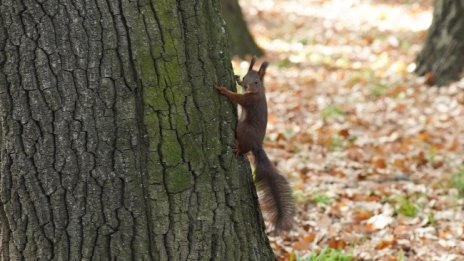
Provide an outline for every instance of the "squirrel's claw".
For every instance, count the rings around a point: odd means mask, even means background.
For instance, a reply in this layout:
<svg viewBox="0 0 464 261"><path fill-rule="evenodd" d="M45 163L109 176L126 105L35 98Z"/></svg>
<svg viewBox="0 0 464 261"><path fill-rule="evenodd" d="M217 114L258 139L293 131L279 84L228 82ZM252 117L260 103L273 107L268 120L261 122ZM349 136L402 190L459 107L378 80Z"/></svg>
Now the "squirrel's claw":
<svg viewBox="0 0 464 261"><path fill-rule="evenodd" d="M226 87L222 86L215 86L215 88L220 94L224 94L228 92L228 89Z"/></svg>
<svg viewBox="0 0 464 261"><path fill-rule="evenodd" d="M234 145L232 147L233 152L237 155L235 156L240 156L244 154L240 149L239 142L240 141L236 140Z"/></svg>
<svg viewBox="0 0 464 261"><path fill-rule="evenodd" d="M240 76L238 75L234 75L234 79L238 85L242 86L243 82L244 81L240 80Z"/></svg>

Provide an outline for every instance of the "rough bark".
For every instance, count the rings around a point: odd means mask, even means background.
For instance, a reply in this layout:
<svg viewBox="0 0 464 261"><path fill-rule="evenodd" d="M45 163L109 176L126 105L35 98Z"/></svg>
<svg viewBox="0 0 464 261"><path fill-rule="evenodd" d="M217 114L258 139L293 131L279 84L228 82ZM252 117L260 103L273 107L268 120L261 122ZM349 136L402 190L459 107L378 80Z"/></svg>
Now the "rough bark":
<svg viewBox="0 0 464 261"><path fill-rule="evenodd" d="M440 85L445 85L451 81L459 79L463 70L464 66L464 0L436 0L434 6L434 11L433 20L428 32L428 35L424 46L422 50L419 54L416 61L417 65L416 71L420 76L430 72L433 79L433 83Z"/></svg>
<svg viewBox="0 0 464 261"><path fill-rule="evenodd" d="M214 92L213 85L219 83L232 85L233 79L228 53L223 51L226 41L216 1L128 1L86 0L11 1L0 1L0 249L0 260L269 260L274 258L263 230L263 224L249 167L244 158L237 159L228 145L234 142L235 110Z"/></svg>
<svg viewBox="0 0 464 261"><path fill-rule="evenodd" d="M230 42L229 47L232 54L243 58L247 55L263 56L264 52L256 43L248 28L247 24L243 16L241 8L239 4L238 0L222 0L222 11L224 18L226 22L227 31L229 35Z"/></svg>

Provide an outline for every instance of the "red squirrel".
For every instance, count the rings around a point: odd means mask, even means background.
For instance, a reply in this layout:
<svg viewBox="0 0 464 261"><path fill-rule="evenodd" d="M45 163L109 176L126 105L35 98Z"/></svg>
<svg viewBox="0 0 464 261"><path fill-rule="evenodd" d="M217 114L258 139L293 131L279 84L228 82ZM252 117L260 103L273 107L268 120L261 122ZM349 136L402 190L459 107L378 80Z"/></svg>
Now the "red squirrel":
<svg viewBox="0 0 464 261"><path fill-rule="evenodd" d="M238 84L243 87L244 92L240 94L233 92L222 86L215 87L221 95L226 96L233 104L239 104L242 108L242 112L236 128L236 141L234 149L237 155L242 155L252 151L255 161L256 182L258 190L262 191L261 201L264 206L264 210L268 215L271 222L276 232L287 231L291 229L293 225L295 212L296 208L292 198L292 192L288 182L273 165L265 152L263 148L263 140L265 135L267 124L267 105L263 80L268 63L264 62L257 71L252 69L256 59L253 56L248 71L241 81L239 76L235 76Z"/></svg>

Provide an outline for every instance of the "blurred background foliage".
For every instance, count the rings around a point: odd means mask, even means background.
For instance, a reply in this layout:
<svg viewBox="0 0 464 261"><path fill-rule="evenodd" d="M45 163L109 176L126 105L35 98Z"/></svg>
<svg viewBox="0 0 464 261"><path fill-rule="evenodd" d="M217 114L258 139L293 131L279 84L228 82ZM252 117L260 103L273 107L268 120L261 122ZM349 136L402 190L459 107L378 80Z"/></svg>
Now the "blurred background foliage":
<svg viewBox="0 0 464 261"><path fill-rule="evenodd" d="M464 201L463 197L464 163L464 82L462 78L464 31L463 1L439 0L240 0L242 15L237 10L236 0L222 0L226 21L235 21L226 17L232 12L246 20L248 29L238 22L229 22L231 38L232 51L237 57L233 61L236 74L243 75L248 66L249 55L258 55L271 63L265 81L269 109L268 128L265 144L271 158L292 183L295 199L299 205L298 226L293 232L279 237L269 237L279 260L464 260ZM234 47L245 47L240 52Z"/></svg>

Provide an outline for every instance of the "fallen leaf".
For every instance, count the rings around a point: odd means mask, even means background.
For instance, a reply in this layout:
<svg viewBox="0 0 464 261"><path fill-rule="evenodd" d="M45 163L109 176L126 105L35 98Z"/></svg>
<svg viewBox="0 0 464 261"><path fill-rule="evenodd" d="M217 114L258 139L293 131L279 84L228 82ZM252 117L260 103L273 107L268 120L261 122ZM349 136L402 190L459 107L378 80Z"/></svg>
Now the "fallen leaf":
<svg viewBox="0 0 464 261"><path fill-rule="evenodd" d="M350 135L350 131L347 129L343 129L341 130L337 133L341 136L345 138L348 138Z"/></svg>
<svg viewBox="0 0 464 261"><path fill-rule="evenodd" d="M353 219L356 223L358 223L364 220L366 220L372 217L373 215L370 211L362 210L358 210L354 212Z"/></svg>
<svg viewBox="0 0 464 261"><path fill-rule="evenodd" d="M375 249L378 250L386 248L395 244L396 244L396 240L381 240L377 245L376 243Z"/></svg>
<svg viewBox="0 0 464 261"><path fill-rule="evenodd" d="M327 244L328 244L329 247L335 249L343 249L345 248L347 244L344 240L340 239L330 239Z"/></svg>
<svg viewBox="0 0 464 261"><path fill-rule="evenodd" d="M373 166L376 168L381 169L385 169L387 166L385 159L381 158L382 159L376 159L372 161Z"/></svg>
<svg viewBox="0 0 464 261"><path fill-rule="evenodd" d="M292 247L297 250L302 250L309 249L316 236L316 234L310 233L301 238L300 239L300 240L294 243L293 243Z"/></svg>
<svg viewBox="0 0 464 261"><path fill-rule="evenodd" d="M384 228L391 224L394 221L392 217L384 214L379 214L369 218L369 220L367 222L367 226L371 228L373 230L379 230Z"/></svg>

